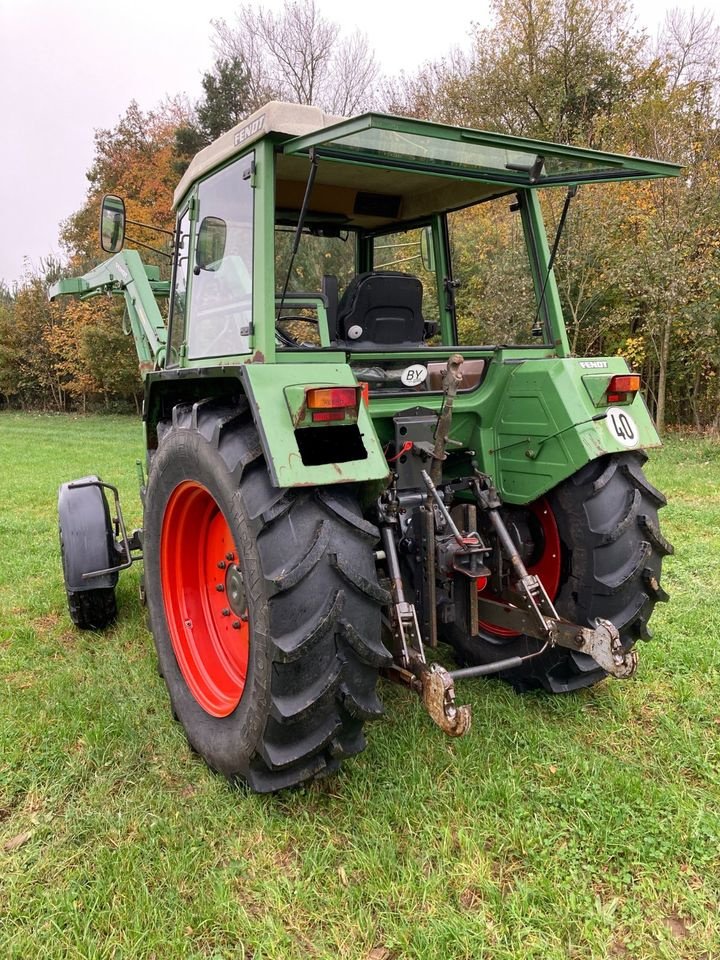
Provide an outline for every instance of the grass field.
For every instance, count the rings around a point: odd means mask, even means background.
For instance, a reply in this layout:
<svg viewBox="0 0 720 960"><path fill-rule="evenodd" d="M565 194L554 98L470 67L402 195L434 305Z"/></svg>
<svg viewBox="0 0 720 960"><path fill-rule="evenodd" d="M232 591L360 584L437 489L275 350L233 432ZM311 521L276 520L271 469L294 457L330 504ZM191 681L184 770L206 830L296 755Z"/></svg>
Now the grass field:
<svg viewBox="0 0 720 960"><path fill-rule="evenodd" d="M663 581L673 600L655 612L653 641L641 645L638 679L606 682L577 697L517 696L500 683L478 680L460 684L460 697L473 705L473 730L462 741L449 741L431 725L410 693L384 684L385 718L369 729L369 748L334 777L293 793L259 799L211 774L189 750L171 714L137 596L139 570L124 574L119 585L120 622L103 636L75 632L66 613L56 534L55 501L59 482L94 471L121 485L129 524L140 523L134 460L142 454L141 426L131 418L79 418L1 414L0 427L0 958L185 958L277 960L341 957L350 960L560 958L720 958L720 670L720 443L675 437L649 463L649 477L668 494L663 531L677 545Z"/></svg>

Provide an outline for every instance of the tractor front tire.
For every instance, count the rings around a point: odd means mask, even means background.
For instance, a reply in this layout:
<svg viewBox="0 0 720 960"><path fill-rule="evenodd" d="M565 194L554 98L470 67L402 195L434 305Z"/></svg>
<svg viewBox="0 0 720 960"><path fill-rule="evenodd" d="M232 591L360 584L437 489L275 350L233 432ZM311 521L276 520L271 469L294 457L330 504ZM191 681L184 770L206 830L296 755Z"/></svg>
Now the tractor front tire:
<svg viewBox="0 0 720 960"><path fill-rule="evenodd" d="M92 590L81 592L66 591L69 614L73 623L81 630L100 631L105 629L117 619L117 604L114 588L99 588Z"/></svg>
<svg viewBox="0 0 720 960"><path fill-rule="evenodd" d="M606 456L591 462L548 494L542 507L550 512L554 533L551 538L553 554L559 544L558 569L553 572L551 557L538 557L537 570L549 570L556 587L550 595L560 616L582 626L595 626L597 619L608 619L617 627L625 651L633 647L638 639L648 640L651 634L647 624L656 602L668 599L660 584L661 560L674 550L659 530L657 510L666 503L665 498L646 478L641 467L648 457L641 451ZM520 691L541 687L553 693L568 692L595 685L607 675L590 656L561 647L556 647L514 669L496 674ZM460 661L469 664L485 663L535 652L542 643L524 635L505 636L485 628L478 637L451 636Z"/></svg>
<svg viewBox="0 0 720 960"><path fill-rule="evenodd" d="M86 482L99 480L92 476L61 485L58 500L58 526L61 557L68 609L72 622L81 630L100 631L109 626L117 618L117 605L115 591L118 576L117 571L85 581L82 575L115 567L120 562L114 544L113 527L107 502L101 487Z"/></svg>
<svg viewBox="0 0 720 960"><path fill-rule="evenodd" d="M364 749L363 722L383 713L376 692L379 668L392 660L381 641L380 609L388 598L377 582L373 551L379 532L363 519L353 492L346 487L279 489L272 486L257 433L244 401L233 407L212 400L175 406L171 422L162 423L146 491L144 555L148 611L162 675L167 685L173 710L191 745L216 772L245 781L255 792L272 792L336 771L343 759Z"/></svg>

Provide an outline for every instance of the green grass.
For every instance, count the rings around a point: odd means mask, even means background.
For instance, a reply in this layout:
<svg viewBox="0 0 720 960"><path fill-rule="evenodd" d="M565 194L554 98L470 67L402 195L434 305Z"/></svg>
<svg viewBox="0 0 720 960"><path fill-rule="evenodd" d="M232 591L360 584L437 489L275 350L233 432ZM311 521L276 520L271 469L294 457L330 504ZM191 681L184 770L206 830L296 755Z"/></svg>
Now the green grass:
<svg viewBox="0 0 720 960"><path fill-rule="evenodd" d="M141 426L131 418L78 418L2 414L0 425L0 958L288 958L499 960L510 958L720 958L720 689L718 651L720 622L720 444L675 436L652 459L648 473L671 501L663 513L664 532L677 546L663 579L673 601L656 610L652 643L641 644L639 677L631 682L610 681L574 697L518 696L502 684L479 680L460 685L460 697L473 705L473 729L465 739L451 742L435 729L407 690L383 685L387 716L369 729L369 747L337 776L281 797L255 797L211 774L187 747L180 728L173 722L137 597L138 569L122 575L119 588L120 620L105 636L75 632L66 613L57 546L55 500L59 482L94 471L121 485L129 525L140 523L134 460L142 454Z"/></svg>

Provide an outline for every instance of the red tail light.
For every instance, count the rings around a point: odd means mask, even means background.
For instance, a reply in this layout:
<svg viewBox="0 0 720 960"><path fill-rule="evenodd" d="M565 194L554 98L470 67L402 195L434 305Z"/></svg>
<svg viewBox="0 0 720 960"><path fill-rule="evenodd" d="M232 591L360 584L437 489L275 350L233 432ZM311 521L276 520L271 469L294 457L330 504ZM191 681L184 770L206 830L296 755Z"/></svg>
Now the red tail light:
<svg viewBox="0 0 720 960"><path fill-rule="evenodd" d="M308 409L315 410L342 409L352 407L358 409L359 391L357 387L333 387L331 388L311 388L306 391L306 401Z"/></svg>
<svg viewBox="0 0 720 960"><path fill-rule="evenodd" d="M616 375L612 377L608 386L606 395L608 403L623 402L629 399L632 400L640 388L641 379L639 375L635 374L627 374L625 375Z"/></svg>
<svg viewBox="0 0 720 960"><path fill-rule="evenodd" d="M361 388L357 387L332 387L328 388L307 388L306 393L306 401L307 407L312 413L312 422L323 422L344 420L349 412L357 413L360 401Z"/></svg>
<svg viewBox="0 0 720 960"><path fill-rule="evenodd" d="M640 385L640 376L635 374L628 375L616 375L612 377L608 387L608 392L626 393L639 391Z"/></svg>
<svg viewBox="0 0 720 960"><path fill-rule="evenodd" d="M345 410L328 410L326 411L314 411L312 414L312 418L313 422L323 422L343 420L345 419Z"/></svg>

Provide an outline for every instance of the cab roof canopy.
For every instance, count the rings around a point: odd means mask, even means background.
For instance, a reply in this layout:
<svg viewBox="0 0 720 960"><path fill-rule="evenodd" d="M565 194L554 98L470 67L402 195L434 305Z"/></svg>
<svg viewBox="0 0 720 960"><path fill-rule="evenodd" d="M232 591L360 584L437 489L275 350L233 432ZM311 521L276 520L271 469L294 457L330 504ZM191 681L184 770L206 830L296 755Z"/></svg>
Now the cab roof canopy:
<svg viewBox="0 0 720 960"><path fill-rule="evenodd" d="M270 136L277 148L276 199L278 211L297 211L301 205L309 169L308 156L313 149L319 164L310 204L310 213L344 225L370 229L401 221L410 221L439 211L459 208L489 197L523 188L677 176L682 168L674 164L371 112L349 119L327 114L315 107L273 101L251 115L196 155L174 193L176 207L193 184L217 167L246 152L254 142Z"/></svg>

